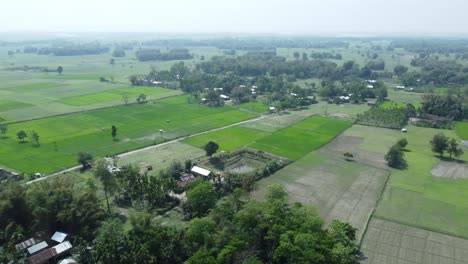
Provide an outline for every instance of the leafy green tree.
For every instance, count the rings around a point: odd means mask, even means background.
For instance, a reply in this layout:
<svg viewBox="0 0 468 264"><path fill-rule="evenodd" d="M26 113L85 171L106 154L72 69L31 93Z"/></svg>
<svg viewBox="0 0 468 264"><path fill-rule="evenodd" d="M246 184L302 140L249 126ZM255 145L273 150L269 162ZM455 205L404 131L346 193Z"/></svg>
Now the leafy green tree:
<svg viewBox="0 0 468 264"><path fill-rule="evenodd" d="M206 153L206 155L210 157L219 149L219 145L216 142L210 141L204 146L204 149Z"/></svg>
<svg viewBox="0 0 468 264"><path fill-rule="evenodd" d="M82 165L82 169L84 170L90 167L91 165L92 160L93 162L93 157L91 153L85 152L79 152L77 161Z"/></svg>
<svg viewBox="0 0 468 264"><path fill-rule="evenodd" d="M119 220L111 219L107 221L99 228L97 237L96 238L95 247L93 253L93 258L96 263L110 264L121 263L121 258L124 246L125 246L125 237L122 224Z"/></svg>
<svg viewBox="0 0 468 264"><path fill-rule="evenodd" d="M62 66L58 66L56 71L60 74L62 74L63 70L63 67Z"/></svg>
<svg viewBox="0 0 468 264"><path fill-rule="evenodd" d="M129 100L129 95L125 93L125 94L122 95L122 100L126 106L127 104L128 106Z"/></svg>
<svg viewBox="0 0 468 264"><path fill-rule="evenodd" d="M440 157L442 157L444 152L449 148L449 138L444 135L445 134L439 133L435 135L434 135L433 139L430 142L430 143L432 147L432 151L440 154Z"/></svg>
<svg viewBox="0 0 468 264"><path fill-rule="evenodd" d="M139 103L145 103L146 101L147 96L145 94L141 94L137 97L136 101Z"/></svg>
<svg viewBox="0 0 468 264"><path fill-rule="evenodd" d="M404 158L404 153L400 145L396 144L394 145L393 145L385 156L385 160L387 161L389 166L395 168L402 168L406 166L406 162Z"/></svg>
<svg viewBox="0 0 468 264"><path fill-rule="evenodd" d="M115 141L117 134L117 127L113 125L112 124L111 130L111 134L114 141Z"/></svg>
<svg viewBox="0 0 468 264"><path fill-rule="evenodd" d="M400 77L401 76L407 72L408 71L408 67L402 65L399 65L395 66L394 70L394 74Z"/></svg>
<svg viewBox="0 0 468 264"><path fill-rule="evenodd" d="M448 145L447 151L449 154L451 159L453 157L451 156L457 157L462 156L464 152L462 148L460 147L458 142L455 138L451 138Z"/></svg>
<svg viewBox="0 0 468 264"><path fill-rule="evenodd" d="M35 131L33 131L32 134L32 138L34 142L35 142L38 147L40 144L39 140L40 138L39 134Z"/></svg>
<svg viewBox="0 0 468 264"><path fill-rule="evenodd" d="M116 59L112 58L110 59L110 63L112 66L113 68L115 65L115 60Z"/></svg>
<svg viewBox="0 0 468 264"><path fill-rule="evenodd" d="M201 183L197 186L187 192L187 201L190 206L192 210L192 217L201 217L207 214L209 209L213 208L217 200L217 196L210 182L205 182Z"/></svg>
<svg viewBox="0 0 468 264"><path fill-rule="evenodd" d="M109 169L109 164L104 160L99 160L96 164L94 174L96 178L100 180L103 186L105 196L109 215L111 213L110 210L109 196L113 194L117 190L118 186L115 178L111 171Z"/></svg>
<svg viewBox="0 0 468 264"><path fill-rule="evenodd" d="M293 56L295 59L299 59L300 55L300 53L299 52L295 52L294 51Z"/></svg>
<svg viewBox="0 0 468 264"><path fill-rule="evenodd" d="M23 130L19 130L21 131L17 132L17 138L22 142L24 142L24 139L28 136L27 133Z"/></svg>
<svg viewBox="0 0 468 264"><path fill-rule="evenodd" d="M403 150L408 144L408 142L406 138L402 138L404 139L400 139L397 143Z"/></svg>
<svg viewBox="0 0 468 264"><path fill-rule="evenodd" d="M6 134L8 130L8 126L4 124L2 125L0 125L0 130L1 134L5 135Z"/></svg>

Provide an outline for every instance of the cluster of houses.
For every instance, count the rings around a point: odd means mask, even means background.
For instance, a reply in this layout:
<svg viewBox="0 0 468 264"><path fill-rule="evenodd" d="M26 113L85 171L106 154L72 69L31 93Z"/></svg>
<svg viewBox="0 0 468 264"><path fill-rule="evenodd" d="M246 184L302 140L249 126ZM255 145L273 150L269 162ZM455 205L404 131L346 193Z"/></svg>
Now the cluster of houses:
<svg viewBox="0 0 468 264"><path fill-rule="evenodd" d="M189 183L198 179L208 177L211 173L211 171L205 169L198 166L193 166L191 169L190 173L187 173L183 174L178 182L178 185L182 187L186 186Z"/></svg>
<svg viewBox="0 0 468 264"><path fill-rule="evenodd" d="M69 264L76 264L77 262L70 258L63 258L70 254L73 247L71 243L67 239L69 235L61 232L55 232L51 238L43 240L38 240L34 238L31 238L15 245L16 251L27 251L28 256L27 260L29 264L42 264L46 263Z"/></svg>
<svg viewBox="0 0 468 264"><path fill-rule="evenodd" d="M397 87L396 85L396 90L412 91L415 89L410 87L406 87L403 85L398 85Z"/></svg>

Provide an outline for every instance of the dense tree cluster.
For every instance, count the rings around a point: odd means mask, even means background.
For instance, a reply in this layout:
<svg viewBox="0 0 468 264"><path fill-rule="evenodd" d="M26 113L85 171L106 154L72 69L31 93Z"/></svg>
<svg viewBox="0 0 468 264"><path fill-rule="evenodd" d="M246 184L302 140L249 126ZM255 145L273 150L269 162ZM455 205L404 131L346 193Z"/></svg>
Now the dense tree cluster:
<svg viewBox="0 0 468 264"><path fill-rule="evenodd" d="M190 54L188 49L184 49L180 48L181 49L172 49L167 52L162 52L158 49L142 49L136 52L136 56L139 61L150 61L161 60L165 61L170 60L181 60L192 59L194 56Z"/></svg>
<svg viewBox="0 0 468 264"><path fill-rule="evenodd" d="M105 45L101 45L100 43L96 42L77 44L75 43L63 42L61 43L56 43L52 46L44 47L39 48L30 46L24 48L24 53L36 53L40 55L68 56L89 55L95 55L109 52L109 47Z"/></svg>
<svg viewBox="0 0 468 264"><path fill-rule="evenodd" d="M391 128L396 129L400 129L406 125L408 121L408 112L407 108L394 107L387 109L382 108L378 107L374 107L359 115L358 113L356 123L366 125L381 127Z"/></svg>
<svg viewBox="0 0 468 264"><path fill-rule="evenodd" d="M468 102L464 102L462 98L453 96L445 96L433 94L422 95L422 112L425 114L429 114L456 120L460 120L464 118L468 118L465 114L466 109Z"/></svg>
<svg viewBox="0 0 468 264"><path fill-rule="evenodd" d="M427 56L425 57L420 57L416 58L411 61L411 65L417 67L421 68L419 79L421 84L432 84L441 85L452 84L465 85L468 81L468 67L453 60L446 60L440 59L436 56Z"/></svg>
<svg viewBox="0 0 468 264"><path fill-rule="evenodd" d="M289 205L288 196L281 185L269 185L265 201L254 201L246 203L240 199L241 193L238 189L231 195L215 204L215 200L208 198L212 188L208 182L200 182L188 194L189 203L193 196L201 197L191 202L192 206L200 209L201 214L186 225L162 225L151 220L151 216L144 214L137 214L130 217L131 229L125 232L121 221L110 219L99 229L98 236L92 248L87 247L83 244L80 248L80 263L161 263L205 263L210 264L233 263L296 263L325 263L330 264L357 263L358 250L355 241L356 230L351 225L334 220L326 230L323 230L323 223L313 208L297 203Z"/></svg>
<svg viewBox="0 0 468 264"><path fill-rule="evenodd" d="M21 263L19 260L25 257L13 247L14 245L31 237L37 232L44 232L49 235L58 230L69 233L87 240L92 240L94 236L94 232L105 218L105 212L100 206L100 202L97 197L95 188L78 186L70 180L66 178L58 178L53 180L43 181L27 187L11 182L3 183L0 187L0 260L3 264L12 261L15 263Z"/></svg>
<svg viewBox="0 0 468 264"><path fill-rule="evenodd" d="M395 168L404 168L407 166L407 162L404 158L404 153L401 140L397 144L393 145L384 157L390 167Z"/></svg>
<svg viewBox="0 0 468 264"><path fill-rule="evenodd" d="M442 133L439 133L435 135L434 136L430 142L432 149L433 152L437 153L442 157L444 153L444 152L448 152L450 158L454 157L458 157L462 155L463 155L464 151L463 150L459 145L457 139L453 138L449 138Z"/></svg>
<svg viewBox="0 0 468 264"><path fill-rule="evenodd" d="M340 60L342 59L342 55L339 53L335 54L327 52L312 52L310 56L311 58L316 59L329 59Z"/></svg>

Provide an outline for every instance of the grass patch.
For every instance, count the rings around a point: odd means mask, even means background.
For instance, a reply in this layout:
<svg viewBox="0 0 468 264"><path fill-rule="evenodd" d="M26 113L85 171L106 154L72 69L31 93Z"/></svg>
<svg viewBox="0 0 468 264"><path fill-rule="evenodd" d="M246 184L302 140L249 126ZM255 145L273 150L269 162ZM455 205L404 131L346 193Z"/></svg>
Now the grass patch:
<svg viewBox="0 0 468 264"><path fill-rule="evenodd" d="M353 121L333 119L317 116L313 116L293 125L278 131L270 135L257 140L251 147L294 160L298 159L310 152L324 145L351 125Z"/></svg>
<svg viewBox="0 0 468 264"><path fill-rule="evenodd" d="M244 109L260 113L264 113L267 112L268 108L268 106L260 102L247 102L249 103L244 103L236 106L239 107L237 108Z"/></svg>
<svg viewBox="0 0 468 264"><path fill-rule="evenodd" d="M158 97L180 94L180 91L154 87L136 87L132 88L125 88L107 91L98 93L83 95L68 97L61 99L60 102L70 105L76 106L80 106L87 105L104 102L118 100L122 100L122 95L127 95L129 99L129 102L134 102L136 97L137 97L141 94L144 94L151 97L151 98Z"/></svg>
<svg viewBox="0 0 468 264"><path fill-rule="evenodd" d="M403 108L407 108L407 103L399 102L388 102L388 101L379 105L379 108L386 109ZM422 106L422 104L418 102L416 103L413 104L413 105L416 109L420 109Z"/></svg>
<svg viewBox="0 0 468 264"><path fill-rule="evenodd" d="M29 107L34 105L26 103L10 100L0 100L0 112L16 109Z"/></svg>
<svg viewBox="0 0 468 264"><path fill-rule="evenodd" d="M464 140L468 140L468 122L456 122L456 132L459 137Z"/></svg>
<svg viewBox="0 0 468 264"><path fill-rule="evenodd" d="M32 92L50 89L56 88L64 86L64 84L63 83L49 82L38 82L40 83L35 83L18 86L8 87L4 90L9 90L11 91L24 93L25 92Z"/></svg>
<svg viewBox="0 0 468 264"><path fill-rule="evenodd" d="M83 151L91 152L95 157L102 157L106 155L112 155L171 139L219 127L255 117L256 115L228 107L212 108L199 105L187 104L187 96L179 96L161 100L156 104L149 104L125 106L48 118L9 125L9 139L2 139L2 147L0 151L0 163L22 172L31 173L35 172L50 173L76 164L76 156L78 152ZM40 136L41 147L35 147L31 144L19 144L13 135L19 130L25 130L30 134L34 129ZM117 141L112 140L110 128L114 124L118 129ZM164 133L160 136L159 129L164 129Z"/></svg>
<svg viewBox="0 0 468 264"><path fill-rule="evenodd" d="M212 132L202 135L185 139L183 142L200 148L203 148L209 141L213 141L218 143L220 147L218 151L231 151L248 145L263 137L269 135L269 133L259 131L243 127L238 126L234 126L229 128Z"/></svg>

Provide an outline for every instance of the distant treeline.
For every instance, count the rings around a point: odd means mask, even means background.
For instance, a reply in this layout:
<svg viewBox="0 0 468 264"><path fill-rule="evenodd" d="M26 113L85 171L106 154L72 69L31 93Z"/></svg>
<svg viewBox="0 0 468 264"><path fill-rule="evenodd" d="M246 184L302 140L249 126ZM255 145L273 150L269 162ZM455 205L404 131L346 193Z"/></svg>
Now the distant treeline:
<svg viewBox="0 0 468 264"><path fill-rule="evenodd" d="M428 54L435 53L445 54L452 53L459 53L468 54L468 40L466 39L457 40L437 39L402 39L393 41L389 47L390 49L395 48L402 48L410 52L419 53L424 53Z"/></svg>
<svg viewBox="0 0 468 264"><path fill-rule="evenodd" d="M46 47L40 47L28 46L23 49L23 53L35 53L41 55L68 56L89 55L95 55L109 52L110 48L108 46L104 46L98 43L74 44L69 43L65 45Z"/></svg>
<svg viewBox="0 0 468 264"><path fill-rule="evenodd" d="M211 61L199 63L196 68L208 74L224 74L230 72L240 76L259 76L263 75L278 76L282 74L287 75L295 79L318 78L332 80L341 80L347 77L374 78L383 75L391 77L392 73L380 72L375 72L384 70L386 64L382 61L371 61L362 68L353 62L345 62L342 67L333 62L322 60L302 60L288 61L285 57L277 56L275 52L269 51L249 52L245 55L234 58L219 57L215 56Z"/></svg>
<svg viewBox="0 0 468 264"><path fill-rule="evenodd" d="M227 38L205 39L198 40L188 39L170 39L152 40L143 42L142 45L159 46L183 47L192 46L213 46L220 49L233 50L274 50L277 48L333 48L348 47L349 43L345 42L345 40L332 38L272 38Z"/></svg>
<svg viewBox="0 0 468 264"><path fill-rule="evenodd" d="M326 52L315 52L311 53L310 57L314 59L329 59L340 60L342 59L342 55L338 53L336 54L334 54Z"/></svg>
<svg viewBox="0 0 468 264"><path fill-rule="evenodd" d="M188 49L184 49L180 48L181 49L172 49L170 50L166 53L161 52L159 49L143 49L136 52L136 56L139 61L150 61L161 60L165 61L170 60L179 60L192 59L193 55L190 54Z"/></svg>

